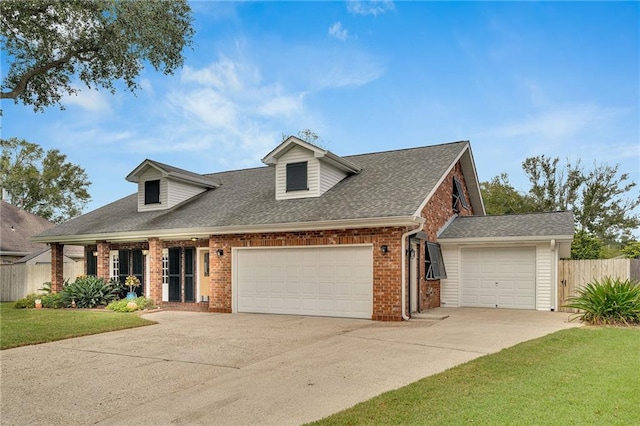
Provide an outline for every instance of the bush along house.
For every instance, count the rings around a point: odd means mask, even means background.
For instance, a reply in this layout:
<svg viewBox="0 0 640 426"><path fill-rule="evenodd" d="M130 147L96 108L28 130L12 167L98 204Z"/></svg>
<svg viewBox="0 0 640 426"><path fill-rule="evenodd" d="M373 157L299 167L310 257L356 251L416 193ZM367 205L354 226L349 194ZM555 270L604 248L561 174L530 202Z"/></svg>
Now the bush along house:
<svg viewBox="0 0 640 426"><path fill-rule="evenodd" d="M142 285L136 290L163 307L224 313L249 312L362 318L386 321L409 319L412 314L440 306L471 306L547 310L557 309L556 274L557 259L568 255L573 233L573 215L569 212L486 217L471 148L467 141L343 157L292 136L263 157L264 167L208 174L200 174L146 159L125 178L138 186L135 193L36 235L33 240L51 245L53 289L61 290L63 245L84 245L86 273L109 279L135 275Z"/></svg>

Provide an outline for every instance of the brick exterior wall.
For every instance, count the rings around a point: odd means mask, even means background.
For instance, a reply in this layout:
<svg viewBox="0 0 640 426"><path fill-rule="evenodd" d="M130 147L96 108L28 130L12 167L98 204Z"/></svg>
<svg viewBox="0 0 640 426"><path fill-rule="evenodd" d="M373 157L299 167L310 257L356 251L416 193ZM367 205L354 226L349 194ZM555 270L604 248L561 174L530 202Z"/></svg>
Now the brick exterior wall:
<svg viewBox="0 0 640 426"><path fill-rule="evenodd" d="M111 244L105 241L97 241L97 276L106 280L109 280L110 276L109 253L111 249Z"/></svg>
<svg viewBox="0 0 640 426"><path fill-rule="evenodd" d="M51 255L51 286L52 292L57 293L62 291L64 282L63 267L64 263L63 244L57 243L53 243L50 245Z"/></svg>
<svg viewBox="0 0 640 426"><path fill-rule="evenodd" d="M232 312L232 247L273 247L357 244L373 244L373 312L372 319L386 321L398 321L402 320L401 303L401 234L407 230L398 226L391 228L376 228L298 232L263 234L254 234L214 235L210 236L211 268L210 312ZM383 244L388 246L388 253L382 254L380 248ZM225 250L221 258L215 255L217 249Z"/></svg>
<svg viewBox="0 0 640 426"><path fill-rule="evenodd" d="M457 214L461 216L473 215L468 192L459 161L446 177L443 182L423 209L421 214L426 220L423 230L427 233L430 242L437 242L437 234L456 214L453 209L452 199L453 195L453 177L455 176L461 183L464 191L464 195L471 209L461 209ZM440 306L440 280L425 280L426 274L424 260L426 255L424 242L421 242L420 252L419 305L421 310L430 309Z"/></svg>
<svg viewBox="0 0 640 426"><path fill-rule="evenodd" d="M163 249L162 241L157 238L149 238L148 245L149 255L148 253L149 273L149 294L154 303L159 305L162 301L162 247Z"/></svg>

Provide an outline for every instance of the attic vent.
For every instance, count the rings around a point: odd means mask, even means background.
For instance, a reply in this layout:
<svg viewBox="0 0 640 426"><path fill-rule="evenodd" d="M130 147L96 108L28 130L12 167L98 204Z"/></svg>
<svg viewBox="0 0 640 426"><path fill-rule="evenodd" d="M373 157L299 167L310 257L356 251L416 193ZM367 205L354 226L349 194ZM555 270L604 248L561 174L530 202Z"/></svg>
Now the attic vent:
<svg viewBox="0 0 640 426"><path fill-rule="evenodd" d="M464 192L461 184L459 180L454 176L453 178L452 205L454 212L459 212L462 208L469 209L469 206L464 196Z"/></svg>

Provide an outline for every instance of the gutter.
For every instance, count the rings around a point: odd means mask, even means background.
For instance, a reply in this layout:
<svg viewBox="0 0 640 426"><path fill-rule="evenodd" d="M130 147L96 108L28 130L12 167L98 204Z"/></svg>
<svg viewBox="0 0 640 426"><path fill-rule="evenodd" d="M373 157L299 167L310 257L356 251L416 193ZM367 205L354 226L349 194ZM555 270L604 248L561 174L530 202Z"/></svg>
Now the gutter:
<svg viewBox="0 0 640 426"><path fill-rule="evenodd" d="M573 240L573 235L524 235L520 236L506 236L484 237L466 237L456 238L438 237L438 242L441 244L468 244L491 243L519 243L524 241L529 242L547 242L551 240L556 240L556 242L569 242Z"/></svg>
<svg viewBox="0 0 640 426"><path fill-rule="evenodd" d="M51 235L30 237L32 241L43 243L88 244L94 243L98 240L104 240L113 242L120 241L145 241L149 238L171 239L208 238L212 235L247 234L325 230L381 227L423 225L424 219L414 216L395 216L393 217L367 218L319 221L315 222L300 222L272 224L263 224L220 227L208 227L173 229L163 229L132 231L108 232L84 234Z"/></svg>
<svg viewBox="0 0 640 426"><path fill-rule="evenodd" d="M402 318L406 321L410 320L410 317L406 315L406 296L407 278L406 274L407 266L407 256L406 243L408 236L422 230L422 223L419 227L408 231L402 235L401 240L401 244L402 258L401 265L402 269L401 272L402 276L401 285L401 300Z"/></svg>

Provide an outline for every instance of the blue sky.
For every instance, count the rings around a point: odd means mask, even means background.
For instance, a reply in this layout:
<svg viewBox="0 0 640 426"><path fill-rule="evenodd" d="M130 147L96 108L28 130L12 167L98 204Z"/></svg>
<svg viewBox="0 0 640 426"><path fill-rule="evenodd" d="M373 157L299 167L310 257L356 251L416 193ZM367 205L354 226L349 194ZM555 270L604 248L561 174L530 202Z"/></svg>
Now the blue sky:
<svg viewBox="0 0 640 426"><path fill-rule="evenodd" d="M581 157L585 167L597 163L617 164L640 184L640 3L624 2L347 2L193 2L195 35L193 48L186 51L185 67L169 77L148 68L140 78L142 89L134 95L122 89L113 95L106 91L82 90L78 96L64 98L65 111L54 107L37 114L32 108L3 101L2 138L18 137L67 154L70 161L85 168L92 183L90 210L135 192L135 185L124 180L125 176L147 157L201 174L263 165L259 160L280 142L283 136L309 127L321 136L319 144L339 155L359 154L470 139L480 181L507 172L514 187L525 191L529 187L520 165L525 158L542 154L574 160Z"/></svg>

